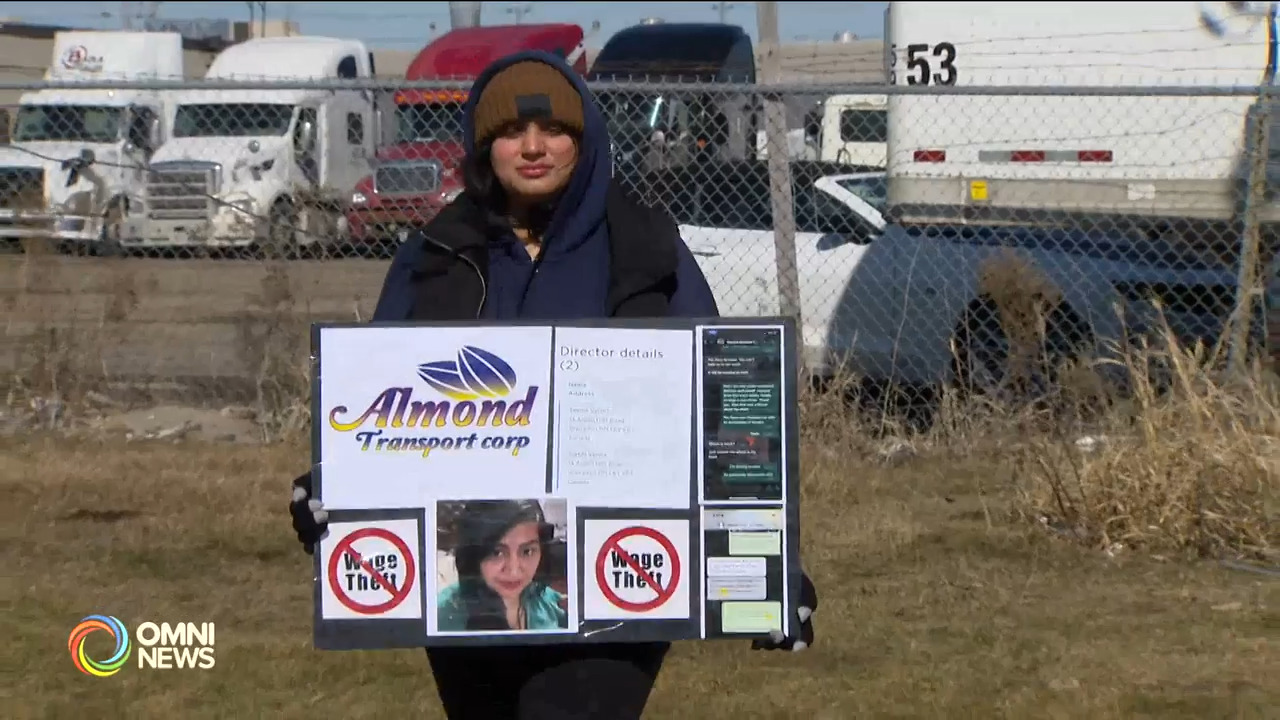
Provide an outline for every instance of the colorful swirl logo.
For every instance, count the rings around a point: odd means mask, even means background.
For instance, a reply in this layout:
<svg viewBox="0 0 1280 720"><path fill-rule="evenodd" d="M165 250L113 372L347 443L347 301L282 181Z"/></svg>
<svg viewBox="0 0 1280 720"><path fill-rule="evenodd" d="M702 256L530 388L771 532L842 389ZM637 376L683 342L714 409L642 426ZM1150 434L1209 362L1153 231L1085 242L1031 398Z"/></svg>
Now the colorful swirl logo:
<svg viewBox="0 0 1280 720"><path fill-rule="evenodd" d="M110 616L92 615L84 618L72 631L69 637L68 648L76 668L86 674L98 677L108 677L117 673L127 661L131 653L131 646L127 630L117 618ZM87 636L99 630L106 631L112 635L116 644L113 654L106 661L97 661L90 658L85 654L84 645Z"/></svg>
<svg viewBox="0 0 1280 720"><path fill-rule="evenodd" d="M418 374L431 388L456 401L467 401L485 398L498 398L506 396L515 388L517 378L514 369L505 360L490 352L474 346L465 346L458 351L456 361L439 361L418 365Z"/></svg>

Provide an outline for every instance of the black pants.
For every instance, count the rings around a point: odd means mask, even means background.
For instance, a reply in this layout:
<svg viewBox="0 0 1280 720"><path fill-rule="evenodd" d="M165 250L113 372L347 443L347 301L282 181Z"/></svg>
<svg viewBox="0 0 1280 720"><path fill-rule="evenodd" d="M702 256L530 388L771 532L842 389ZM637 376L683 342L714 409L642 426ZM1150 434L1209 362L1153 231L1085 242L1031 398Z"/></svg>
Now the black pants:
<svg viewBox="0 0 1280 720"><path fill-rule="evenodd" d="M666 643L600 643L572 645L428 648L426 652L447 717L451 720L639 720L670 645Z"/></svg>

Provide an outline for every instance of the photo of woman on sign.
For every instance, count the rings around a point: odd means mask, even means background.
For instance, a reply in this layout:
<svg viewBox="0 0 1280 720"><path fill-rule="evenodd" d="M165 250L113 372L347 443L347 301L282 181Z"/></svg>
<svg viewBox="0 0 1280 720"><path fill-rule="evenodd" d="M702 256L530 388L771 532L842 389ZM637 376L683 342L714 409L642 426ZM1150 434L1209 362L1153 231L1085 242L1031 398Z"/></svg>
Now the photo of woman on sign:
<svg viewBox="0 0 1280 720"><path fill-rule="evenodd" d="M563 500L481 500L437 503L438 548L452 555L457 581L442 583L437 598L437 629L441 632L527 632L565 630L568 626L566 586L567 558L564 539L557 539L557 524L563 536L566 511ZM559 523L548 522L548 514L558 516Z"/></svg>

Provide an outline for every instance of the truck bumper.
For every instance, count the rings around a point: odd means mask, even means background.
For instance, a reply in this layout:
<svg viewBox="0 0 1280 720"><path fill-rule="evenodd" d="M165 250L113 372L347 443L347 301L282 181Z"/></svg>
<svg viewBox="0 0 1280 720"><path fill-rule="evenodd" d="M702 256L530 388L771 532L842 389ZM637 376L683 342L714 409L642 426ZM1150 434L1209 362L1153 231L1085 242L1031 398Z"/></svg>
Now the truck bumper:
<svg viewBox="0 0 1280 720"><path fill-rule="evenodd" d="M349 236L354 243L371 243L397 241L401 230L423 227L439 213L444 204L424 200L410 207L384 208L362 207L348 209L345 215L347 222Z"/></svg>
<svg viewBox="0 0 1280 720"><path fill-rule="evenodd" d="M247 247L266 238L266 223L238 212L234 214L219 213L212 218L171 218L135 217L126 219L122 246L136 248L165 248L180 247L225 248Z"/></svg>
<svg viewBox="0 0 1280 720"><path fill-rule="evenodd" d="M0 210L0 238L12 240L16 239L37 238L73 242L99 242L102 234L102 218L95 216L74 215L42 211L30 212L7 210Z"/></svg>
<svg viewBox="0 0 1280 720"><path fill-rule="evenodd" d="M977 174L949 175L914 174L905 167L889 180L889 213L895 223L925 223L1022 224L1058 221L1069 222L1090 216L1161 220L1229 221L1238 210L1240 187L1236 180L1136 179L1016 179ZM1280 221L1280 203L1269 197L1258 210L1261 223Z"/></svg>

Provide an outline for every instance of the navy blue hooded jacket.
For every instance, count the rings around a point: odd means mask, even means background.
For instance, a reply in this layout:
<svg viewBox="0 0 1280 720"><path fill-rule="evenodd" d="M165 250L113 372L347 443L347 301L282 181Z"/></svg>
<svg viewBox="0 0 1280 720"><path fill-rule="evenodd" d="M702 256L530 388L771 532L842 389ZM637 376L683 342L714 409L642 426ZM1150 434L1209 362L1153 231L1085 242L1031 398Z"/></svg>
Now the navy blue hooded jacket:
<svg viewBox="0 0 1280 720"><path fill-rule="evenodd" d="M475 285L474 269L442 269L441 262L460 265L456 258L443 257L441 245L476 262L485 278L483 308L470 307L457 318L561 320L610 317L618 308L609 299L619 280L609 272L612 263L626 265L617 272L632 270L667 275L665 316L712 317L719 315L709 285L672 220L659 211L637 206L613 176L608 131L603 117L582 78L557 56L537 50L513 54L491 64L474 82L463 115L463 145L469 156L475 150L472 114L487 82L500 70L518 61L533 60L550 64L567 77L583 98L584 130L578 149L578 162L542 237L542 251L535 262L510 230L496 231L484 224L483 213L463 194L418 233L411 234L394 257L372 320L378 322L449 317L450 313L425 307L453 303L458 291L443 292L440 284L433 299L415 287L452 272L471 273L471 278L455 278L459 292L467 281ZM619 261L619 242L624 238L631 255ZM625 238L611 237L611 233L629 235Z"/></svg>

